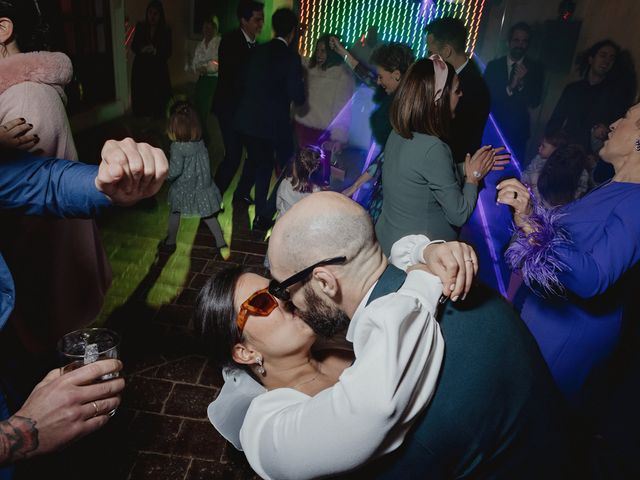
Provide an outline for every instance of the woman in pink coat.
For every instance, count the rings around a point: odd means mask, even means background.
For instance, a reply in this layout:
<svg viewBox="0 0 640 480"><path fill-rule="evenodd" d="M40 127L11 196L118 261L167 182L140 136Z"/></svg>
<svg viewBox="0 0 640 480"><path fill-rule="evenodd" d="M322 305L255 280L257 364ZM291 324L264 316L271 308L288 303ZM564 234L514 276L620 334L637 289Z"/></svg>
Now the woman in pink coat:
<svg viewBox="0 0 640 480"><path fill-rule="evenodd" d="M21 344L29 353L47 353L53 351L57 339L66 332L90 323L99 312L111 280L111 271L94 222L89 219L58 219L2 215L1 249L14 275L16 286L16 307L11 319L11 326L17 334ZM5 28L0 30L0 124L22 117L34 127L30 132L38 135L40 141L30 150L46 156L77 160L77 154L65 108L64 86L72 79L72 67L70 59L62 53L39 51L47 48L42 40L45 29L34 2L15 0L3 0L0 4L0 20Z"/></svg>

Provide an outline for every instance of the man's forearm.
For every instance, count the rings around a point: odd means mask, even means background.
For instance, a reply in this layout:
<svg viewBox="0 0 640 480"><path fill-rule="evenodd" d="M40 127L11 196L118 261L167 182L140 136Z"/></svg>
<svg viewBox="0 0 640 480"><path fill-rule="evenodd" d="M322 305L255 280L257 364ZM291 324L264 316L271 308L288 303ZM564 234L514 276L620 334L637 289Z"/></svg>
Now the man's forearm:
<svg viewBox="0 0 640 480"><path fill-rule="evenodd" d="M21 208L24 213L37 215L42 214L50 214L58 216L93 216L100 208L112 205L108 198L96 189L95 182L99 167L63 160L34 158L27 155L17 160L0 165L0 207L4 209Z"/></svg>
<svg viewBox="0 0 640 480"><path fill-rule="evenodd" d="M8 464L18 460L30 457L37 450L39 445L38 432L35 421L29 418L15 415L0 423L0 465Z"/></svg>

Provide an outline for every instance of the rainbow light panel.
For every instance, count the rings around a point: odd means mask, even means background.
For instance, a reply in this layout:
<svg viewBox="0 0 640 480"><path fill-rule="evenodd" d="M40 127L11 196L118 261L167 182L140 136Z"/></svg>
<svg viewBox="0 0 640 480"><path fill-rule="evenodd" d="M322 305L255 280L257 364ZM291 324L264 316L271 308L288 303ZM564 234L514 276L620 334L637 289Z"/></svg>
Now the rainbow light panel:
<svg viewBox="0 0 640 480"><path fill-rule="evenodd" d="M301 23L307 27L301 39L301 53L309 57L313 51L316 39L324 33L332 33L338 35L346 48L358 41L363 41L368 27L374 25L378 28L378 39L382 42L402 42L411 46L418 58L426 55L426 36L424 30L425 25L436 18L451 16L462 19L468 28L470 33L467 43L467 52L472 53L475 47L480 22L486 0L427 0L423 1L409 0L301 0L300 7Z"/></svg>

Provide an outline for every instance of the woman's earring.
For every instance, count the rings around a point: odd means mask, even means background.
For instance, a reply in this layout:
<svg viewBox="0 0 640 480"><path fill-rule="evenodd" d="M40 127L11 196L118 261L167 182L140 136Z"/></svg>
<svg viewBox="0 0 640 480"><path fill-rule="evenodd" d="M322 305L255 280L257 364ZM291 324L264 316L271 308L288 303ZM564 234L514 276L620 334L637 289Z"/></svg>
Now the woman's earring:
<svg viewBox="0 0 640 480"><path fill-rule="evenodd" d="M635 147L636 151L640 152L640 139L637 139L635 142Z"/></svg>
<svg viewBox="0 0 640 480"><path fill-rule="evenodd" d="M263 360L261 356L257 356L259 357L256 357L256 362L258 365L257 371L260 375L264 376L266 372L263 366Z"/></svg>

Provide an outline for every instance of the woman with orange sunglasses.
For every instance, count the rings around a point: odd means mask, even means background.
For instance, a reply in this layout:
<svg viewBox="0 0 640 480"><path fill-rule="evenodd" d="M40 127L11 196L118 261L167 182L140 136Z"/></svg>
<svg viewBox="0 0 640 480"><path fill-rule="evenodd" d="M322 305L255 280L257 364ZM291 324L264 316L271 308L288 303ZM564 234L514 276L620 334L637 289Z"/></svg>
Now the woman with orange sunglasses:
<svg viewBox="0 0 640 480"><path fill-rule="evenodd" d="M242 367L267 390L278 388L292 388L311 396L336 383L339 376L353 361L353 351L334 347L316 352L317 335L295 312L289 303L279 299L269 292L269 280L252 272L249 268L240 266L222 271L206 284L200 295L197 318L210 320L201 322L202 334L206 337L216 360L221 366ZM269 369L264 368L265 359L268 359Z"/></svg>

